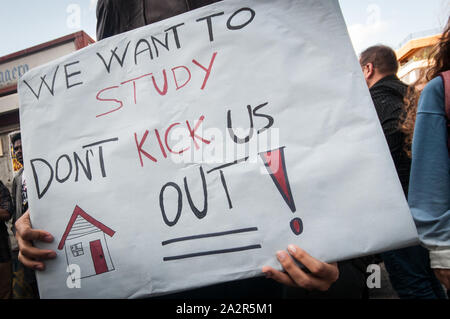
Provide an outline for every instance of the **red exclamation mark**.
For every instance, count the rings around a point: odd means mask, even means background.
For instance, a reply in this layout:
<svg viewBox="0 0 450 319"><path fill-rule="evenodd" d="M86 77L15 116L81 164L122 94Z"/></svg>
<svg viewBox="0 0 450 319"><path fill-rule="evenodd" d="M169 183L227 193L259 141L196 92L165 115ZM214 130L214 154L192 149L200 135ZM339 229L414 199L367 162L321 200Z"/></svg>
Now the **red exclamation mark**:
<svg viewBox="0 0 450 319"><path fill-rule="evenodd" d="M293 197L291 191L285 163L284 151L284 147L266 152L259 153L275 185L290 209L294 214L296 211L296 209ZM295 235L299 235L303 232L303 224L300 218L295 218L290 221L290 226Z"/></svg>
<svg viewBox="0 0 450 319"><path fill-rule="evenodd" d="M291 220L290 224L291 230L292 230L294 234L299 235L303 232L303 224L301 219L299 218L295 218Z"/></svg>

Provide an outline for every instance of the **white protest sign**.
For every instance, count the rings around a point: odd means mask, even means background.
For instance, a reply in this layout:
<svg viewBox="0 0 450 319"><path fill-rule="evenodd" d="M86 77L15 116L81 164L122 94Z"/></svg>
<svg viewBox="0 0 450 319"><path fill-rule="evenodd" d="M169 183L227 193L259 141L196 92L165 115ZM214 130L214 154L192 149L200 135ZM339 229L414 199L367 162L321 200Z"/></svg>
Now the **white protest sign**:
<svg viewBox="0 0 450 319"><path fill-rule="evenodd" d="M28 192L33 227L50 231L56 238L54 243L36 245L57 251L57 259L47 262L47 270L38 274L40 293L43 298L137 297L160 294L261 275L261 266L268 265L282 270L274 255L291 243L298 244L316 258L330 262L382 251L415 243L417 234L385 140L346 29L337 1L323 0L229 0L212 5L107 39L28 72L19 83L21 124Z"/></svg>

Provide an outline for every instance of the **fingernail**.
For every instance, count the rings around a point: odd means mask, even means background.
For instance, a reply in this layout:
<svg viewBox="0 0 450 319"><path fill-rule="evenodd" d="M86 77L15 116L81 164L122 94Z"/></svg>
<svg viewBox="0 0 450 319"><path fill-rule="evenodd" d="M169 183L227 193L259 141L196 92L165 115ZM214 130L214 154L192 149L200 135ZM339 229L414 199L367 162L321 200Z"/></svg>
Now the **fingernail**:
<svg viewBox="0 0 450 319"><path fill-rule="evenodd" d="M283 261L286 257L286 253L283 251L279 251L278 253L277 251L277 256L280 261Z"/></svg>
<svg viewBox="0 0 450 319"><path fill-rule="evenodd" d="M288 248L288 250L291 254L295 254L296 253L296 249L294 245L289 245Z"/></svg>
<svg viewBox="0 0 450 319"><path fill-rule="evenodd" d="M44 241L48 242L52 242L54 238L52 238L54 237L50 235L46 235L44 238Z"/></svg>

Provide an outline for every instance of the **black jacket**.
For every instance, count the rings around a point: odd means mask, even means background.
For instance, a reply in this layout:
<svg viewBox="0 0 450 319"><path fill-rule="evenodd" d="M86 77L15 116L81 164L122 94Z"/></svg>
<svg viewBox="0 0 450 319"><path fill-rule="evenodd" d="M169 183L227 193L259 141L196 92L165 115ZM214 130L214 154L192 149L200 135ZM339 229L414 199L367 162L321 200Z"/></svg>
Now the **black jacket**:
<svg viewBox="0 0 450 319"><path fill-rule="evenodd" d="M97 3L97 40L99 40L149 24L210 4L221 0L166 0L162 1L156 0L99 0Z"/></svg>
<svg viewBox="0 0 450 319"><path fill-rule="evenodd" d="M402 82L394 75L390 75L383 78L370 88L370 93L372 98L387 141L397 172L405 194L407 197L411 164L411 160L404 151L405 141L405 135L400 131L399 126L400 118L404 111L404 99L408 86Z"/></svg>

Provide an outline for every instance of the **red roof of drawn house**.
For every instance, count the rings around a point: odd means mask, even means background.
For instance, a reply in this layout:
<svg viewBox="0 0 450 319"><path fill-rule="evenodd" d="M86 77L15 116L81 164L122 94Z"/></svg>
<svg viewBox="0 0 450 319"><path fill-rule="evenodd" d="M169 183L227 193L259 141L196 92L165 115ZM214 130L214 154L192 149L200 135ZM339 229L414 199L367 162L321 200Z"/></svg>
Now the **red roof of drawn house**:
<svg viewBox="0 0 450 319"><path fill-rule="evenodd" d="M115 234L115 231L114 231L86 213L86 212L77 205L75 208L73 213L68 224L60 242L58 246L58 250L62 250L65 244L65 242L78 216L80 216L93 225L111 237Z"/></svg>

